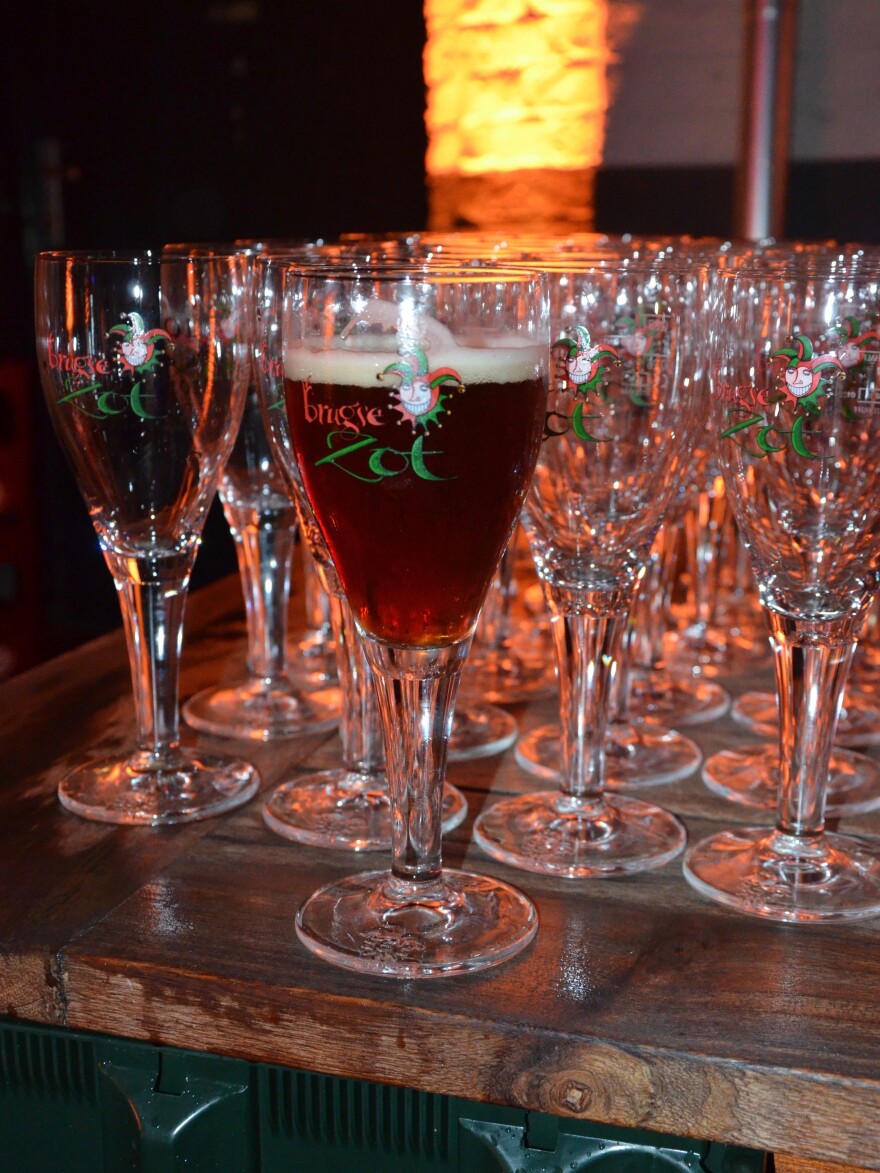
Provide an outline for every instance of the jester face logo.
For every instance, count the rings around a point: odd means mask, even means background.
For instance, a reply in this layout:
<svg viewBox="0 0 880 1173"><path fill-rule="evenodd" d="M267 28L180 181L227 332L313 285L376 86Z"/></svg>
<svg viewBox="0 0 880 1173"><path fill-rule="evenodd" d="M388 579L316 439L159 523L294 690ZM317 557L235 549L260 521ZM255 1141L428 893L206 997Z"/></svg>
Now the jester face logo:
<svg viewBox="0 0 880 1173"><path fill-rule="evenodd" d="M616 329L620 331L622 348L631 356L635 358L640 358L650 353L661 333L660 327L656 324L651 324L644 313L640 313L637 317L629 317L621 319L616 325Z"/></svg>
<svg viewBox="0 0 880 1173"><path fill-rule="evenodd" d="M588 330L582 326L575 326L568 335L558 339L554 346L562 352L562 362L557 364L557 374L566 381L567 385L585 397L592 391L602 398L606 397L605 385L610 367L619 364L618 352L612 347L593 344Z"/></svg>
<svg viewBox="0 0 880 1173"><path fill-rule="evenodd" d="M384 368L377 376L380 381L392 375L399 379L398 387L393 393L394 409L415 428L427 430L430 424L438 422L440 416L448 410L445 404L449 397L445 389L454 386L461 392L465 389L458 372L449 367L429 368L427 357L424 351L418 348L402 352L400 360Z"/></svg>
<svg viewBox="0 0 880 1173"><path fill-rule="evenodd" d="M123 368L137 374L155 368L160 356L156 346L171 342L170 334L161 329L145 330L145 324L141 315L136 312L131 312L122 316L126 320L114 326L109 332L110 336L118 335L122 338L117 349Z"/></svg>
<svg viewBox="0 0 880 1173"><path fill-rule="evenodd" d="M403 412L413 420L417 420L421 416L427 415L436 405L439 397L439 386L433 386L427 377L417 375L410 382L402 381L399 390L399 405Z"/></svg>
<svg viewBox="0 0 880 1173"><path fill-rule="evenodd" d="M833 372L842 377L844 365L837 356L829 353L817 353L810 339L802 334L794 337L791 345L773 352L772 359L784 359L784 384L787 397L792 402L801 404L813 411L818 410L818 400L827 390Z"/></svg>

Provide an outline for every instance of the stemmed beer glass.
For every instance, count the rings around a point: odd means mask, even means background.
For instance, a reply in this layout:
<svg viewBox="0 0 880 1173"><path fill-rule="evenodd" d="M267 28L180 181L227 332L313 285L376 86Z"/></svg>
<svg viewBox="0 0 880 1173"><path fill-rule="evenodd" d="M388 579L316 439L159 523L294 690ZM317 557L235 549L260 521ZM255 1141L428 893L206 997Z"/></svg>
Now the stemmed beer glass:
<svg viewBox="0 0 880 1173"><path fill-rule="evenodd" d="M425 977L471 971L499 963L525 947L537 929L532 903L514 888L490 877L441 867L441 798L453 702L480 608L523 501L537 456L547 394L549 339L544 279L538 274L502 269L360 268L355 272L286 270L282 325L284 340L284 410L296 471L345 592L375 677L384 729L392 809L392 868L347 877L316 892L298 912L295 928L306 947L347 968L402 977Z"/></svg>
<svg viewBox="0 0 880 1173"><path fill-rule="evenodd" d="M47 252L37 255L35 278L35 318L40 375L51 419L85 500L119 596L132 673L137 723L137 748L127 756L87 762L70 772L58 786L63 806L89 819L115 823L156 824L198 819L238 806L256 793L259 775L250 764L181 746L178 709L179 660L186 590L206 517L241 417L250 366L248 335L252 304L241 259L233 256L167 257L149 254Z"/></svg>
<svg viewBox="0 0 880 1173"><path fill-rule="evenodd" d="M339 691L333 686L303 690L292 668L287 646L290 587L297 523L296 507L269 447L257 387L257 372L253 368L234 445L220 475L218 488L223 510L233 538L244 596L247 631L247 677L240 682L209 687L188 698L183 707L183 715L191 727L216 736L265 741L330 730L339 723ZM211 255L211 246L177 244L164 246L165 254L189 256ZM241 255L240 269L253 281L253 258L243 246L233 250Z"/></svg>
<svg viewBox="0 0 880 1173"><path fill-rule="evenodd" d="M698 422L693 409L693 376L684 331L705 290L705 273L698 268L678 268L664 264L643 267L628 261L591 265L572 263L551 273L551 300L556 370L540 457L523 517L550 614L559 678L561 731L558 754L560 789L505 798L484 809L474 825L474 838L490 856L525 870L569 877L618 874L659 866L674 857L685 844L683 824L663 808L606 791L607 730L612 687L638 577L644 572L654 538L688 464Z"/></svg>
<svg viewBox="0 0 880 1173"><path fill-rule="evenodd" d="M776 828L738 828L711 836L691 847L683 865L686 877L696 889L715 900L752 914L790 922L836 920L880 914L880 854L865 842L824 830L824 810L835 729L853 652L876 590L880 552L880 391L877 362L880 351L880 272L864 264L813 257L791 265L745 265L721 276L712 371L712 410L721 470L754 571L774 653L779 713L778 796Z"/></svg>
<svg viewBox="0 0 880 1173"><path fill-rule="evenodd" d="M705 288L705 269L695 263L637 257L625 246L610 246L591 254L575 253L545 260L551 287L551 318L557 358L559 396L548 419L548 431L537 485L547 482L545 509L557 510L558 532L551 544L562 550L571 547L592 582L592 565L605 566L596 583L624 582L624 590L615 604L621 615L633 611L636 580L646 578L651 564L643 543L669 515L699 430L690 418L681 426L701 368L699 301ZM604 724L603 788L627 791L683 779L701 765L700 745L676 729L643 720L631 700L632 622L627 623L615 649L614 687ZM533 728L517 741L515 760L528 773L564 785L563 730L555 723ZM651 394L665 396L658 426L641 411L624 412L624 406L643 408L641 386L652 379ZM523 518L548 608L552 612L534 538L534 512ZM630 531L637 536L639 551L625 547ZM590 424L601 419L610 432L595 432ZM597 557L601 542L608 542L607 557ZM559 481L558 491L551 491L554 475ZM649 467L646 455L658 450ZM646 429L640 448L639 427ZM618 531L606 537L612 522ZM564 668L557 656L557 676ZM619 440L624 427L632 433ZM669 431L671 444L661 442Z"/></svg>

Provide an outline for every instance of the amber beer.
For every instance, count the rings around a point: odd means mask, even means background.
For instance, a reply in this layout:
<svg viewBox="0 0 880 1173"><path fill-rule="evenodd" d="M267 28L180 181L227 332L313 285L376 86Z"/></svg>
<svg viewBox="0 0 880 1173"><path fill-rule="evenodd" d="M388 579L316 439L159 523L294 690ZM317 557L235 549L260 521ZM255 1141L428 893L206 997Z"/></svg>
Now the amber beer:
<svg viewBox="0 0 880 1173"><path fill-rule="evenodd" d="M541 346L446 347L442 355L431 353L428 372L417 376L414 361L389 352L334 349L315 352L302 348L289 349L285 363L285 396L291 436L303 483L354 613L365 631L386 642L411 646L442 646L462 639L473 627L499 558L521 508L535 464L543 425L546 390Z"/></svg>

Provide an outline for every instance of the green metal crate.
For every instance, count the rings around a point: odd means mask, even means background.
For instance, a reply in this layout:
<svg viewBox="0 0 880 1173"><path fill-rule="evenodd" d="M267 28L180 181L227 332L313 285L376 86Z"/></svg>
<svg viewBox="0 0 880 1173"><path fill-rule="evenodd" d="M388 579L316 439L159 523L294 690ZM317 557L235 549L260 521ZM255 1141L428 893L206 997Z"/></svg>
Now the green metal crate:
<svg viewBox="0 0 880 1173"><path fill-rule="evenodd" d="M0 1169L5 1173L332 1173L690 1173L763 1173L764 1154L753 1150L597 1124L419 1092L413 1090L77 1032L0 1021Z"/></svg>

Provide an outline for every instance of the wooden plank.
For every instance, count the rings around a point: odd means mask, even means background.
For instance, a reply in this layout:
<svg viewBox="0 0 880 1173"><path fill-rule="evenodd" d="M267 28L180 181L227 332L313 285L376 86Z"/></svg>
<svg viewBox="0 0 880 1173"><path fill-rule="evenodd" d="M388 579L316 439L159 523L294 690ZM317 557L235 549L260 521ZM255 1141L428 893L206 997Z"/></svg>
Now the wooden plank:
<svg viewBox="0 0 880 1173"><path fill-rule="evenodd" d="M402 983L347 973L321 963L297 944L292 923L296 908L316 885L361 866L381 866L381 855L359 859L276 841L249 809L219 827L65 952L64 993L69 1026L142 1038L556 1113L767 1148L781 1147L831 1159L864 1160L865 1135L880 1135L880 1012L872 979L880 966L880 930L877 926L807 929L752 921L708 904L685 887L675 863L650 877L575 884L522 876L492 865L468 845L467 830L448 844L448 859L514 879L537 900L540 934L525 955L491 972L442 981Z"/></svg>

